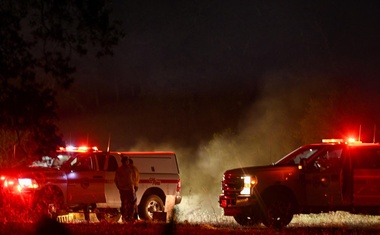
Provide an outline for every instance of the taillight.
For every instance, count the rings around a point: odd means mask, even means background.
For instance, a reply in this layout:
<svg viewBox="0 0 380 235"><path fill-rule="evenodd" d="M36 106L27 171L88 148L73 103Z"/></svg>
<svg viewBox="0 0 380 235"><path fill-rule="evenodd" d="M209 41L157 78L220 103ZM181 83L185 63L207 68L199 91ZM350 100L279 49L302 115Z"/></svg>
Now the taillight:
<svg viewBox="0 0 380 235"><path fill-rule="evenodd" d="M28 178L19 178L18 181L19 186L22 188L26 188L35 189L39 187L37 182L36 181L36 180Z"/></svg>
<svg viewBox="0 0 380 235"><path fill-rule="evenodd" d="M25 189L35 189L39 187L37 182L33 179L27 178L18 178L20 179L14 178L4 178L3 180L2 178L4 190L5 189L15 192L21 192Z"/></svg>
<svg viewBox="0 0 380 235"><path fill-rule="evenodd" d="M6 178L3 180L4 184L3 184L5 188L15 187L13 186L17 184L17 179L11 178Z"/></svg>

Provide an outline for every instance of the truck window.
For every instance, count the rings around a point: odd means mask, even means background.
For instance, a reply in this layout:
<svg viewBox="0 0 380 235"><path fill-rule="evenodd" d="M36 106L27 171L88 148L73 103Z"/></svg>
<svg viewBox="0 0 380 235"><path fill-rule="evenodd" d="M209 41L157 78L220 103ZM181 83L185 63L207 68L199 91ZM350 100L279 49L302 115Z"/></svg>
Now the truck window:
<svg viewBox="0 0 380 235"><path fill-rule="evenodd" d="M93 170L93 164L92 160L90 156L79 156L81 157L77 157L71 161L71 165L73 170L76 171L86 171Z"/></svg>
<svg viewBox="0 0 380 235"><path fill-rule="evenodd" d="M100 154L96 155L96 156L99 167L99 170L104 170L105 160L106 162L106 155Z"/></svg>
<svg viewBox="0 0 380 235"><path fill-rule="evenodd" d="M110 155L109 157L108 168L107 166L107 171L116 171L118 167L117 161L116 160L114 156Z"/></svg>
<svg viewBox="0 0 380 235"><path fill-rule="evenodd" d="M352 160L353 166L353 168L358 169L367 169L380 168L380 149L374 148L353 148L351 151Z"/></svg>
<svg viewBox="0 0 380 235"><path fill-rule="evenodd" d="M51 167L61 167L64 163L65 162L69 159L69 156L65 154L61 154L57 155L57 157L53 159L53 161Z"/></svg>
<svg viewBox="0 0 380 235"><path fill-rule="evenodd" d="M329 149L325 152L323 153L316 159L315 164L318 165L318 168L323 169L334 168L341 167L342 163L342 157L341 159L342 149L340 148L338 149Z"/></svg>
<svg viewBox="0 0 380 235"><path fill-rule="evenodd" d="M275 165L290 165L288 166L296 165L300 164L300 160L303 159L308 159L313 155L319 150L322 148L320 146L316 146L314 147L300 148L290 153L283 158L278 161Z"/></svg>

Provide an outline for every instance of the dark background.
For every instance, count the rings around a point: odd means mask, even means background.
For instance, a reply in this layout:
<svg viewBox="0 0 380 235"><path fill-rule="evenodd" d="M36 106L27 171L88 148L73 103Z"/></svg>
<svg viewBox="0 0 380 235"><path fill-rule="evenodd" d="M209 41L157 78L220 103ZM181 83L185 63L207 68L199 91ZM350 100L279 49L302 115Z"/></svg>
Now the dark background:
<svg viewBox="0 0 380 235"><path fill-rule="evenodd" d="M366 117L348 121L344 125L358 130L361 125L371 131L377 120L379 60L379 10L375 1L360 2L354 1L178 1L170 3L166 1L116 1L113 7L117 17L124 22L126 37L114 51L114 57L100 60L78 58L78 73L73 89L61 94L60 111L61 122L60 127L67 143L83 142L105 146L110 135L113 148L124 149L134 146L143 140L153 143L171 143L175 145L196 147L203 142L212 139L214 134L230 130L235 133L239 133L250 123L262 120L270 126L277 126L282 119L268 120L267 115L295 120L281 125L286 129L300 129L299 123L310 101L326 97L337 91L350 90L357 102L363 102L359 106L365 106ZM289 149L301 142L299 137ZM268 130L272 135L276 135L276 130Z"/></svg>
<svg viewBox="0 0 380 235"><path fill-rule="evenodd" d="M277 160L296 147L309 142L320 142L322 138L340 138L352 136L371 142L376 135L375 126L379 124L379 68L380 10L376 1L209 1L116 1L114 6L115 16L123 20L126 36L119 46L115 48L113 57L100 60L77 58L78 72L73 88L59 95L61 120L59 125L67 144L81 144L96 145L105 150L110 136L111 150L129 151L156 150L175 151L178 157L185 199L181 205L181 211L186 219L199 217L199 213L209 209L208 220L217 219L220 213L217 202L222 174L227 169L241 166L267 164Z"/></svg>

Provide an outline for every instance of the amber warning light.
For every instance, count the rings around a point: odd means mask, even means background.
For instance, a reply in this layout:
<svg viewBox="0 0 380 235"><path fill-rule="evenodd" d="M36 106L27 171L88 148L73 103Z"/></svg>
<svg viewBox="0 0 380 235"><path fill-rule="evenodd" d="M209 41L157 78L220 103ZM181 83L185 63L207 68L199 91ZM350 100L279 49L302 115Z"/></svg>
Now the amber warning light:
<svg viewBox="0 0 380 235"><path fill-rule="evenodd" d="M322 143L343 143L344 142L343 139L322 139Z"/></svg>
<svg viewBox="0 0 380 235"><path fill-rule="evenodd" d="M346 143L350 144L359 143L363 143L360 141L358 141L354 138L348 138L347 141L345 141L342 139L322 139L322 143Z"/></svg>

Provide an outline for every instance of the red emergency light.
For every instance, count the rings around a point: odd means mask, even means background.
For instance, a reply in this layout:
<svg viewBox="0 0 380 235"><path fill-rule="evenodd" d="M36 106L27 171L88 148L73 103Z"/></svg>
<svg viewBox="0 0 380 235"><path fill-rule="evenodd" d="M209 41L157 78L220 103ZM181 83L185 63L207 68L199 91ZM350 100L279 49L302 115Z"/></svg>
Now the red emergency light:
<svg viewBox="0 0 380 235"><path fill-rule="evenodd" d="M96 146L92 147L82 146L77 147L73 146L69 146L65 147L59 147L58 152L88 152L92 151L93 152L97 152L99 151L97 147Z"/></svg>

